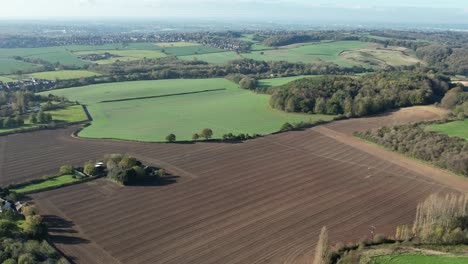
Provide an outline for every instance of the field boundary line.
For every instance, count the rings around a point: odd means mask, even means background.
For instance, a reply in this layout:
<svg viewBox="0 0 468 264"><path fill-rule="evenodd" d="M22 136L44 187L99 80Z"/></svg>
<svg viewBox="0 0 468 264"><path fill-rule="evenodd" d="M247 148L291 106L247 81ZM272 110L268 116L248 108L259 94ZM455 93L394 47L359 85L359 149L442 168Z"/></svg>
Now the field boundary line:
<svg viewBox="0 0 468 264"><path fill-rule="evenodd" d="M210 92L228 90L225 88L220 88L218 89L210 89L198 91L190 92L179 93L162 95L149 96L139 97L128 98L111 100L106 100L98 102L99 103L105 103L118 102L135 100L150 99L155 98L168 97L181 95L185 95L203 93Z"/></svg>

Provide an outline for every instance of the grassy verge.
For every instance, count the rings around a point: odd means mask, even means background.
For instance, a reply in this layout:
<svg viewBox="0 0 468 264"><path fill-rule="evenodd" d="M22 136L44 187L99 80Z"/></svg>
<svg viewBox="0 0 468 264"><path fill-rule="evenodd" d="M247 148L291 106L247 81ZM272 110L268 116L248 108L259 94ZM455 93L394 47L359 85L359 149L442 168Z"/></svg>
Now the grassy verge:
<svg viewBox="0 0 468 264"><path fill-rule="evenodd" d="M468 140L468 119L464 119L466 120L455 121L439 124L435 124L427 126L427 129L451 136L453 136L461 138Z"/></svg>
<svg viewBox="0 0 468 264"><path fill-rule="evenodd" d="M434 256L414 254L409 255L394 255L382 256L374 258L371 262L373 264L426 264L430 263L445 264L464 264L468 263L468 257L458 256L445 256L447 255Z"/></svg>
<svg viewBox="0 0 468 264"><path fill-rule="evenodd" d="M44 179L39 180L35 180L25 183L13 185L9 187L9 190L21 194L29 194L41 192L68 186L96 179L96 177L83 177L76 175L63 175L61 176L54 176Z"/></svg>

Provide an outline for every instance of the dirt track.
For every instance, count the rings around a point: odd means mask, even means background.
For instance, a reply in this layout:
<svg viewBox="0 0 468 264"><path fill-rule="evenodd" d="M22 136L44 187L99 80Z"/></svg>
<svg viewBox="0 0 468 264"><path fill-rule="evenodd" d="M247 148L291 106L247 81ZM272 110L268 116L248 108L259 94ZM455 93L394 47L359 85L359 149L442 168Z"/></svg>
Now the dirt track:
<svg viewBox="0 0 468 264"><path fill-rule="evenodd" d="M77 263L304 263L310 261L320 228L325 224L329 229L332 240L357 240L369 234L369 225L377 226L376 233L391 233L396 224L411 223L417 202L434 192L468 191L465 180L422 165L419 169L405 167L411 164L405 159L349 137L351 130L372 128L393 122L406 122L438 118L440 113L426 108L412 108L381 117L346 120L307 130L274 135L240 144L209 143L185 144L153 144L76 139L69 137L74 128L51 131L44 131L0 137L0 154L8 154L0 156L0 180L3 184L31 178L54 172L61 164L69 162L76 164L109 153L126 152L134 155L148 163L165 167L174 174L181 176L177 183L163 186L121 188L109 182L102 180L33 195L42 212L54 226L51 233L56 245Z"/></svg>

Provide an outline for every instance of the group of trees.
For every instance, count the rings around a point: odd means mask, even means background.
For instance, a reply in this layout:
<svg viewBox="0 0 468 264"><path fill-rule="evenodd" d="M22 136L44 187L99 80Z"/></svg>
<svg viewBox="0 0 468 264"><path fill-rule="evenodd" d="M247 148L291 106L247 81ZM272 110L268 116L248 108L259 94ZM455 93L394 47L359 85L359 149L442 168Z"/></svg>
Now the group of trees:
<svg viewBox="0 0 468 264"><path fill-rule="evenodd" d="M21 213L13 209L4 209L0 214L0 263L14 264L45 263L68 263L46 240L47 232L47 228L40 215L37 214L37 210L32 205L27 205L22 208ZM22 221L21 228L19 224Z"/></svg>
<svg viewBox="0 0 468 264"><path fill-rule="evenodd" d="M455 87L447 92L445 96L443 98L441 102L441 106L448 109L452 110L452 114L459 119L463 119L468 116L468 91L465 91L466 88L459 87Z"/></svg>
<svg viewBox="0 0 468 264"><path fill-rule="evenodd" d="M15 128L24 125L24 121L22 117L18 115L13 117L0 118L0 129L3 128Z"/></svg>
<svg viewBox="0 0 468 264"><path fill-rule="evenodd" d="M341 114L350 117L357 117L382 112L393 108L434 103L442 98L450 87L450 80L445 77L413 71L393 71L372 73L357 77L333 76L327 76L312 78L306 78L294 81L285 85L266 90L273 95L270 99L270 106L289 112L299 112L336 115Z"/></svg>
<svg viewBox="0 0 468 264"><path fill-rule="evenodd" d="M14 91L6 90L4 91L0 91L0 128L13 128L23 126L25 118L29 118L30 122L34 124L41 123L43 124L52 122L52 117L50 113L46 113L42 110L49 110L67 107L71 102L67 102L64 98L60 98L52 95L46 96L37 95L30 91ZM37 113L36 107L41 109ZM39 107L42 103L44 107Z"/></svg>
<svg viewBox="0 0 468 264"><path fill-rule="evenodd" d="M53 119L51 114L49 113L44 113L44 111L40 110L40 111L36 113L34 112L30 114L30 121L32 124L36 124L41 123L39 124L44 124L52 122Z"/></svg>
<svg viewBox="0 0 468 264"><path fill-rule="evenodd" d="M211 139L213 135L213 131L209 128L204 128L201 132L195 133L192 136L192 140L195 141L199 140L201 138L205 138L203 139L207 140ZM172 133L165 137L165 140L169 143L171 143L176 141L176 135Z"/></svg>
<svg viewBox="0 0 468 264"><path fill-rule="evenodd" d="M112 154L104 156L103 163L105 164L107 172L107 178L119 183L123 185L132 185L152 181L156 181L167 174L164 169L157 169L143 165L140 161L133 157L127 155L117 154Z"/></svg>
<svg viewBox="0 0 468 264"><path fill-rule="evenodd" d="M197 140L200 138L205 138L205 140L207 140L211 139L214 133L213 133L212 129L208 128L204 128L201 132L197 133L194 133L192 136L192 140L196 141Z"/></svg>
<svg viewBox="0 0 468 264"><path fill-rule="evenodd" d="M434 244L468 244L468 195L462 195L449 194L445 195L431 195L424 201L418 205L415 219L412 230L413 234L423 243Z"/></svg>
<svg viewBox="0 0 468 264"><path fill-rule="evenodd" d="M236 135L232 133L222 134L222 139L226 141L240 141L252 139L256 138L262 136L258 134L249 135L247 132L247 134L241 133Z"/></svg>
<svg viewBox="0 0 468 264"><path fill-rule="evenodd" d="M391 127L385 127L375 130L361 133L357 133L360 137L384 146L390 149L433 164L440 167L468 177L468 141L455 137L450 137L447 135L436 132L426 130L423 125L419 124L404 125Z"/></svg>
<svg viewBox="0 0 468 264"><path fill-rule="evenodd" d="M418 48L416 51L416 55L420 58L427 62L432 66L442 71L453 75L457 74L464 75L468 75L468 43L461 46L455 46L440 44L432 44L422 47Z"/></svg>
<svg viewBox="0 0 468 264"><path fill-rule="evenodd" d="M278 35L272 36L264 40L262 43L267 46L277 47L278 46L283 46L298 43L317 41L320 41L319 37L310 34L292 33L288 33L290 34Z"/></svg>

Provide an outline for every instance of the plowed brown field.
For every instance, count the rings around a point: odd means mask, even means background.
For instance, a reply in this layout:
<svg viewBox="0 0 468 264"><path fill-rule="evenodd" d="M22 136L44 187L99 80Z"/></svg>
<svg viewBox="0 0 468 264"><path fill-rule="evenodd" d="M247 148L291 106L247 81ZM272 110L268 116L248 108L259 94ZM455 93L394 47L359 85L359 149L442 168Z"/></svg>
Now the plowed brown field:
<svg viewBox="0 0 468 264"><path fill-rule="evenodd" d="M345 241L356 240L369 235L370 225L377 226L376 233L391 233L397 224L410 223L414 217L416 204L433 192L468 191L468 182L442 171L406 159L350 137L351 130L374 128L392 122L408 122L441 117L439 112L425 108L413 108L378 117L342 121L302 131L274 135L238 144L210 143L184 144L155 144L77 139L69 136L75 128L11 135L0 139L0 182L4 184L36 177L55 172L61 164L69 162L75 164L110 153L129 153L148 163L165 167L173 174L180 176L176 183L163 186L146 186L120 187L108 181L100 180L33 195L35 201L51 226L52 241L76 263L310 263L316 239L322 226L327 225L332 241Z"/></svg>

